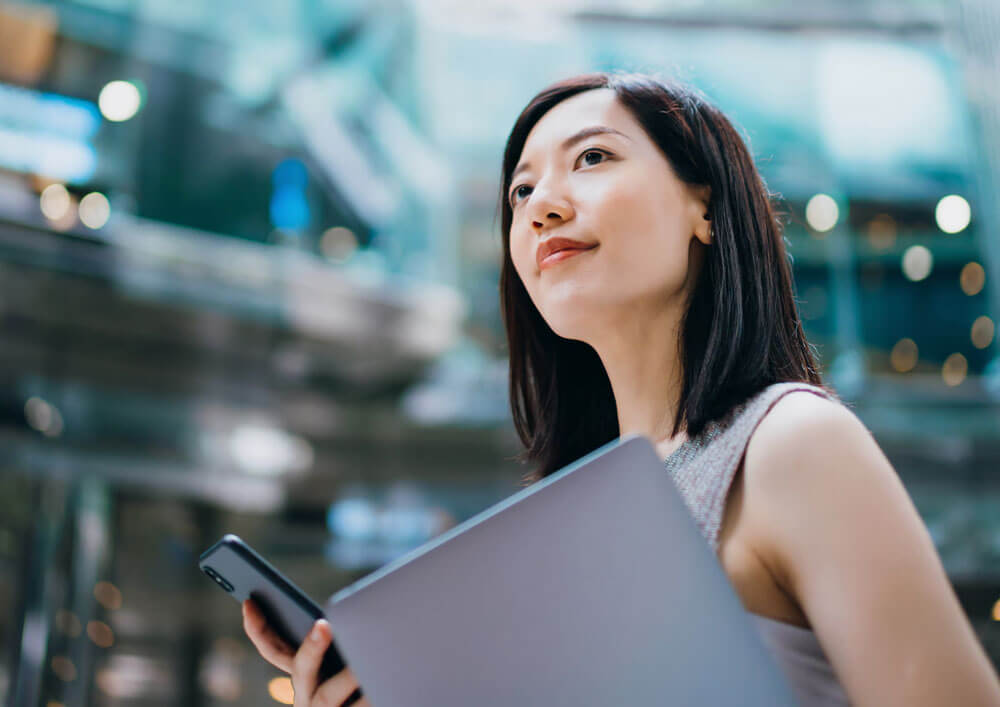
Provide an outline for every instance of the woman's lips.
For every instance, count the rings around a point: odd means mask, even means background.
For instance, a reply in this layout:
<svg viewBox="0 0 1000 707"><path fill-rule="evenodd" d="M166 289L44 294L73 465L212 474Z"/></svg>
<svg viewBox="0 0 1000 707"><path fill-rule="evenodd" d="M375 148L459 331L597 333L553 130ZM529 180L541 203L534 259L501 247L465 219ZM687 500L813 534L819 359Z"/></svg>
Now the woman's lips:
<svg viewBox="0 0 1000 707"><path fill-rule="evenodd" d="M588 247L572 248L564 248L556 251L543 258L539 263L539 269L543 270L553 266L567 259L579 254L595 249L597 246L596 244Z"/></svg>

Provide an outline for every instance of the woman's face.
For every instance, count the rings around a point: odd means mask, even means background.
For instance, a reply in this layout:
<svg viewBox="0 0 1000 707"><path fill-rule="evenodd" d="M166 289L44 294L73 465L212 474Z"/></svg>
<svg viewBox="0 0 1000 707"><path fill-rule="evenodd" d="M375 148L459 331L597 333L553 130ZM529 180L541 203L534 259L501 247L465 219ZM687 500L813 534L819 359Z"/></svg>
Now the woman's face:
<svg viewBox="0 0 1000 707"><path fill-rule="evenodd" d="M550 327L562 337L587 341L594 337L596 327L605 327L627 314L652 315L673 305L683 306L701 263L701 244L708 244L707 187L690 187L680 180L661 151L609 88L580 93L552 107L529 132L506 197L513 207L509 254L529 295ZM570 239L582 248L558 252L539 263L538 252L557 243L552 239Z"/></svg>

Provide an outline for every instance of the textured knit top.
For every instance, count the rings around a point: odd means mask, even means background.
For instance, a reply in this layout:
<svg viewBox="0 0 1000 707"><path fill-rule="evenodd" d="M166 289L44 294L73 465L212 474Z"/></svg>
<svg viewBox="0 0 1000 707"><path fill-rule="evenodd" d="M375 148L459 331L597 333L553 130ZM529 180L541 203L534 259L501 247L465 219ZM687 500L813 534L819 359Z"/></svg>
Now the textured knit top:
<svg viewBox="0 0 1000 707"><path fill-rule="evenodd" d="M770 386L734 408L722 418L707 425L701 434L687 440L664 461L700 529L714 552L718 552L720 530L729 489L742 460L752 433L765 415L782 396L794 391L804 390L840 403L839 397L821 388L805 383L778 383ZM831 707L849 705L849 701L814 632L791 624L750 613L764 643L771 651L803 707Z"/></svg>

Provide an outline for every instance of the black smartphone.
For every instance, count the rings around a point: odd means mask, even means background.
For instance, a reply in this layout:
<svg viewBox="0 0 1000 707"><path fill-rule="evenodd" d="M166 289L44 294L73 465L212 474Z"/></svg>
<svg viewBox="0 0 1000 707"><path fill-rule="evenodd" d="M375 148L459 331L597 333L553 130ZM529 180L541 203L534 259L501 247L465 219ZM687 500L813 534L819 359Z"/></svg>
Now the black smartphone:
<svg viewBox="0 0 1000 707"><path fill-rule="evenodd" d="M237 600L253 599L263 612L269 624L282 639L295 649L302 643L317 619L325 617L322 609L304 593L236 535L227 534L202 554L199 560L200 569ZM323 659L320 671L320 682L343 670L345 664L332 641Z"/></svg>

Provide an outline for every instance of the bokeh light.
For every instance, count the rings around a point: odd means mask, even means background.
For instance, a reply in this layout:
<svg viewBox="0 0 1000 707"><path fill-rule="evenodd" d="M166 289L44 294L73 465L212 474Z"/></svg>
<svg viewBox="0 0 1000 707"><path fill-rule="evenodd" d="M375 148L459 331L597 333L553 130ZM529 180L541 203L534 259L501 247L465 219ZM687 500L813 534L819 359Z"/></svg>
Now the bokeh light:
<svg viewBox="0 0 1000 707"><path fill-rule="evenodd" d="M885 250L893 246L896 240L898 229L895 219L890 214L878 214L868 222L866 230L868 239L870 244L874 249L881 250Z"/></svg>
<svg viewBox="0 0 1000 707"><path fill-rule="evenodd" d="M268 691L271 697L276 701L280 703L289 705L294 703L294 692L291 681L288 677L281 676L271 679L268 684Z"/></svg>
<svg viewBox="0 0 1000 707"><path fill-rule="evenodd" d="M117 80L110 82L104 86L99 95L98 106L103 116L108 120L114 122L121 122L126 121L134 117L141 107L142 99L140 91L134 83L127 81Z"/></svg>
<svg viewBox="0 0 1000 707"><path fill-rule="evenodd" d="M199 671L199 680L204 690L218 700L233 702L240 699L243 689L239 664L246 658L246 649L242 643L227 636L216 638L213 644L212 649L205 657Z"/></svg>
<svg viewBox="0 0 1000 707"><path fill-rule="evenodd" d="M248 424L235 428L229 440L229 450L232 458L240 468L249 473L257 475L276 475L294 471L303 471L309 469L313 463L314 453L311 445L304 438L290 434L282 429L268 425L258 424Z"/></svg>
<svg viewBox="0 0 1000 707"><path fill-rule="evenodd" d="M26 401L24 410L26 420L29 426L49 437L57 437L62 433L64 425L62 417L58 409L40 397L31 397Z"/></svg>
<svg viewBox="0 0 1000 707"><path fill-rule="evenodd" d="M55 183L46 187L40 194L40 208L43 215L50 221L59 221L65 218L70 210L71 206L71 198L69 192L63 184Z"/></svg>
<svg viewBox="0 0 1000 707"><path fill-rule="evenodd" d="M946 385L954 387L959 385L965 380L968 370L968 364L966 358L960 353L952 353L945 361L942 367L942 376Z"/></svg>
<svg viewBox="0 0 1000 707"><path fill-rule="evenodd" d="M87 227L95 230L103 227L108 221L110 217L110 204L107 198L99 192L92 192L83 197L79 205L79 217L81 222Z"/></svg>
<svg viewBox="0 0 1000 707"><path fill-rule="evenodd" d="M94 588L94 595L98 602L105 608L111 610L120 608L122 604L122 595L118 588L109 582L105 581L101 581L96 584Z"/></svg>
<svg viewBox="0 0 1000 707"><path fill-rule="evenodd" d="M928 277L933 267L933 255L929 249L920 245L915 245L908 248L904 253L902 259L902 269L906 277L910 280L915 282L923 280Z"/></svg>
<svg viewBox="0 0 1000 707"><path fill-rule="evenodd" d="M114 701L109 704L119 704L124 703L137 704L162 703L175 688L178 682L176 672L170 670L164 659L130 652L119 649L111 652L101 663L93 677L93 684Z"/></svg>
<svg viewBox="0 0 1000 707"><path fill-rule="evenodd" d="M110 626L102 621L90 621L87 625L87 635L95 645L104 648L108 648L112 646L114 642L114 635Z"/></svg>
<svg viewBox="0 0 1000 707"><path fill-rule="evenodd" d="M890 355L890 362L894 370L898 372L909 372L916 366L918 359L918 348L916 343L910 338L903 338L894 345Z"/></svg>
<svg viewBox="0 0 1000 707"><path fill-rule="evenodd" d="M995 333L995 326L993 320L984 315L977 318L974 322L971 329L971 338L973 345L978 349L985 349L992 343Z"/></svg>
<svg viewBox="0 0 1000 707"><path fill-rule="evenodd" d="M839 209L834 199L826 194L820 193L811 197L807 203L805 215L808 225L817 232L824 233L833 229L839 219Z"/></svg>
<svg viewBox="0 0 1000 707"><path fill-rule="evenodd" d="M958 195L949 195L942 198L938 203L935 210L935 219L940 230L948 234L955 234L961 232L969 225L971 218L971 209L969 203L962 197Z"/></svg>
<svg viewBox="0 0 1000 707"><path fill-rule="evenodd" d="M346 262L358 248L358 239L353 231L345 227L333 227L324 232L320 241L320 250L326 258L339 263Z"/></svg>
<svg viewBox="0 0 1000 707"><path fill-rule="evenodd" d="M233 702L239 699L242 693L242 686L240 672L236 665L216 656L210 656L204 663L199 673L199 680L203 689L217 700Z"/></svg>
<svg viewBox="0 0 1000 707"><path fill-rule="evenodd" d="M52 670L56 677L64 682L71 682L76 679L77 675L76 667L70 659L64 656L54 656L50 663Z"/></svg>
<svg viewBox="0 0 1000 707"><path fill-rule="evenodd" d="M977 294L983 289L985 282L985 270L979 263L974 261L966 264L962 269L960 273L960 285L962 290L966 295L973 296Z"/></svg>

